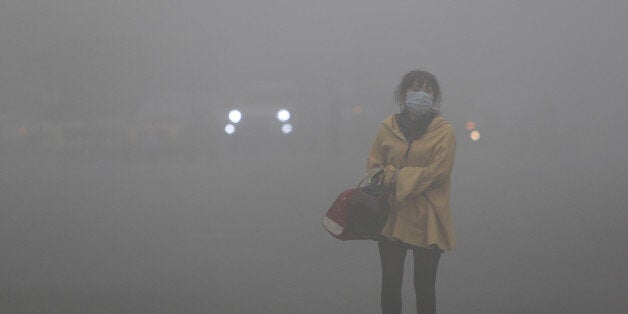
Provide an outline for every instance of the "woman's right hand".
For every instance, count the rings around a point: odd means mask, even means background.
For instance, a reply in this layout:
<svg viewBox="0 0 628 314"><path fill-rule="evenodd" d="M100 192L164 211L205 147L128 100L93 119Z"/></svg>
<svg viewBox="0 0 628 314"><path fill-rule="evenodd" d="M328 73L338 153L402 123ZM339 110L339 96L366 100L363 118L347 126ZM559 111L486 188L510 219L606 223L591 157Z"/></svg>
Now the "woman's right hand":
<svg viewBox="0 0 628 314"><path fill-rule="evenodd" d="M383 184L385 189L390 190L391 190L395 189L398 171L395 167L391 165L387 165L384 169L384 180Z"/></svg>
<svg viewBox="0 0 628 314"><path fill-rule="evenodd" d="M397 177L400 169L396 169L390 181L390 184L393 189L396 185Z"/></svg>

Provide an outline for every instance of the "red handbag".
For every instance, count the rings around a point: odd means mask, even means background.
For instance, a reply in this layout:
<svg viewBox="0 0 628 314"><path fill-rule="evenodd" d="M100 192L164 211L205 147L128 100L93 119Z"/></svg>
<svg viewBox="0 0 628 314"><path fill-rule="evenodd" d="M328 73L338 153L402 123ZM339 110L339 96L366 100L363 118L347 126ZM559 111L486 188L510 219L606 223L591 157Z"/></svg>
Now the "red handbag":
<svg viewBox="0 0 628 314"><path fill-rule="evenodd" d="M350 189L343 192L337 197L323 218L322 223L323 227L334 237L341 240L376 240L380 237L380 233L388 217L389 210L387 201L387 197L383 187L383 168L379 167L368 171L355 188Z"/></svg>

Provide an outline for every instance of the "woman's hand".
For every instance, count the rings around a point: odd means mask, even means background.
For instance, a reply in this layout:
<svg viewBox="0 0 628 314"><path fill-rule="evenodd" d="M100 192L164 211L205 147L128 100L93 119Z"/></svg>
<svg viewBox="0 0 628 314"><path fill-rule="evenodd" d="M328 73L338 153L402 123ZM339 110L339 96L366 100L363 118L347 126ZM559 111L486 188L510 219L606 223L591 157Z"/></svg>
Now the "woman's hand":
<svg viewBox="0 0 628 314"><path fill-rule="evenodd" d="M397 174L398 176L399 169L396 169L393 165L389 165L385 167L384 172L384 187L388 190L394 190L396 186Z"/></svg>
<svg viewBox="0 0 628 314"><path fill-rule="evenodd" d="M390 184L393 189L396 185L397 177L400 169L396 169L390 181Z"/></svg>

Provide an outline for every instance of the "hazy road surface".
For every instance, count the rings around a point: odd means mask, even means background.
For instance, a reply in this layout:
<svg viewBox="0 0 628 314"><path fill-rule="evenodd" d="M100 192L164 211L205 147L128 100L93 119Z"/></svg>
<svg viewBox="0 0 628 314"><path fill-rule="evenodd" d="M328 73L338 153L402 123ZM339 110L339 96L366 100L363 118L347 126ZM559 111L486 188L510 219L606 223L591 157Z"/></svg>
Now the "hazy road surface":
<svg viewBox="0 0 628 314"><path fill-rule="evenodd" d="M354 184L364 165L351 163L354 156L319 156L304 163L304 156L260 159L254 156L220 157L190 163L173 161L147 162L53 160L42 156L17 159L3 164L0 233L1 263L0 312L7 313L379 313L379 262L375 242L340 242L328 236L319 223L323 214L338 193ZM538 190L555 209L551 212L513 190L512 175L530 182L537 174L505 168L490 178L483 176L481 169L490 165L479 156L466 156L456 169L453 212L460 242L458 249L444 255L439 268L438 303L441 313L559 313L568 308L570 313L619 313L626 308L625 255L614 236L626 235L619 223L587 213L590 204L577 199L572 208ZM414 311L410 261L408 257L404 293L405 314ZM330 169L329 163L348 165ZM564 216L564 204L571 216ZM583 179L574 174L568 179ZM501 167L496 161L490 167Z"/></svg>

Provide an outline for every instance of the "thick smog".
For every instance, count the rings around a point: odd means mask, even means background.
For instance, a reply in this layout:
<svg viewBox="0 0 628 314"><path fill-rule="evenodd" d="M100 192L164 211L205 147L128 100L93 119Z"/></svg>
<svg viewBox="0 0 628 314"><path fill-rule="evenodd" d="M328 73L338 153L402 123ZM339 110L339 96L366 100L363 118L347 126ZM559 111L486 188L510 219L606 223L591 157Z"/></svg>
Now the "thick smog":
<svg viewBox="0 0 628 314"><path fill-rule="evenodd" d="M628 257L624 248L628 178L627 141L628 40L625 35L628 3L573 1L389 1L150 1L118 2L63 0L0 3L0 250L0 313L380 313L386 306L383 241L335 239L321 222L339 193L354 187L379 157L396 161L392 145L376 146L382 139L380 128L404 126L396 117L413 108L407 92L428 99L434 114L417 137L426 143L437 122L448 126L449 147L438 141L431 160L455 156L450 176L446 161L422 173L423 179L442 171L447 179L435 178L436 190L451 189L446 208L430 194L423 193L416 206L441 223L433 247L442 250L435 279L435 305L439 313L627 313ZM422 232L416 225L403 230L390 229L396 239L413 247L401 261L403 314L415 312L422 283L413 273L421 245L410 236ZM417 69L434 74L435 79L413 79L398 99L395 92L405 74ZM410 176L403 168L390 170L398 193ZM428 154L409 144L405 155L420 161ZM392 213L406 219L399 201ZM438 215L446 209L453 223Z"/></svg>

